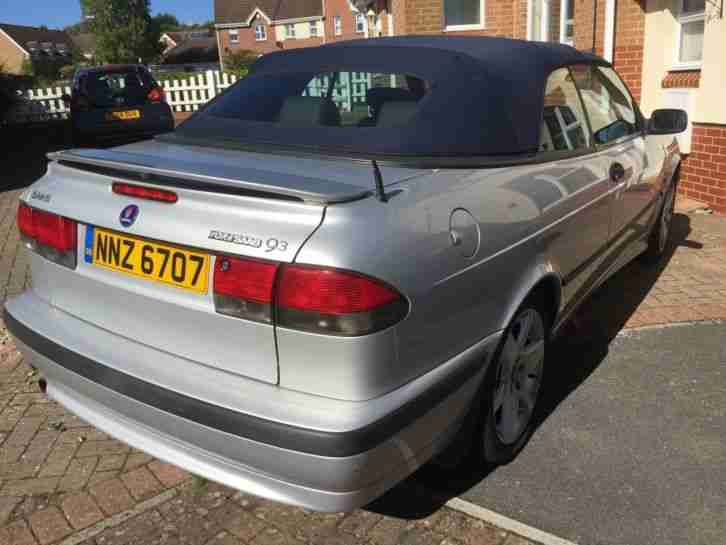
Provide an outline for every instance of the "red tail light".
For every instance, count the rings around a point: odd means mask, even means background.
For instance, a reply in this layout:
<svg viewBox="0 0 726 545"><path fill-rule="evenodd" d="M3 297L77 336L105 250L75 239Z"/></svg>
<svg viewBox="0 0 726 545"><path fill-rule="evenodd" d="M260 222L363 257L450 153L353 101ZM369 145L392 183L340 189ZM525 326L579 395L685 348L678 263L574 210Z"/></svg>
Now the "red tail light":
<svg viewBox="0 0 726 545"><path fill-rule="evenodd" d="M32 208L22 203L19 207L17 219L19 229L26 247L38 253L47 259L64 266L75 269L76 263L77 237L77 222L64 217Z"/></svg>
<svg viewBox="0 0 726 545"><path fill-rule="evenodd" d="M320 268L293 266L285 266L282 271L278 295L278 305L286 308L332 315L339 315L370 311L399 299L400 295L383 285L366 277L352 273Z"/></svg>
<svg viewBox="0 0 726 545"><path fill-rule="evenodd" d="M114 193L143 199L169 203L175 203L178 201L178 197L176 193L172 191L164 190L118 182L114 182L112 185L112 189Z"/></svg>
<svg viewBox="0 0 726 545"><path fill-rule="evenodd" d="M403 319L408 311L408 302L396 291L382 282L356 273L327 268L281 264L256 260L219 256L216 261L214 276L214 298L217 312L228 315L280 326L322 334L349 336L363 335L383 329Z"/></svg>
<svg viewBox="0 0 726 545"><path fill-rule="evenodd" d="M273 288L278 267L277 263L223 256L219 256L216 261L213 280L216 311L224 314L266 323L272 323L272 312Z"/></svg>
<svg viewBox="0 0 726 545"><path fill-rule="evenodd" d="M147 97L149 101L154 102L165 102L165 93L162 87L156 86L151 89Z"/></svg>

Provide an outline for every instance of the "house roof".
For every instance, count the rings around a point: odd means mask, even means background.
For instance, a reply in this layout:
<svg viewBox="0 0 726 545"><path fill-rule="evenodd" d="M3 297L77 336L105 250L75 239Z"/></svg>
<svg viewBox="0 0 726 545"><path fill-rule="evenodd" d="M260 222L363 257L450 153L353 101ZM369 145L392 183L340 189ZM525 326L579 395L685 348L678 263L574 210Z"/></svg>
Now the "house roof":
<svg viewBox="0 0 726 545"><path fill-rule="evenodd" d="M51 43L55 49L57 44L61 44L69 49L73 46L73 42L69 35L64 31L25 26L6 24L0 23L0 29L8 35L21 47L28 53L30 49L29 43L35 42L37 48L40 44L47 43Z"/></svg>
<svg viewBox="0 0 726 545"><path fill-rule="evenodd" d="M180 31L175 31L165 32L164 34L170 38L175 43L178 45L190 39L198 39L207 38L212 36L211 32L205 29L198 29L200 30Z"/></svg>
<svg viewBox="0 0 726 545"><path fill-rule="evenodd" d="M219 60L218 51L218 44L215 37L209 37L205 38L190 38L173 48L165 54L163 64L207 63L210 62L216 62Z"/></svg>
<svg viewBox="0 0 726 545"><path fill-rule="evenodd" d="M245 23L257 8L273 21L311 17L321 17L323 13L322 0L215 0L215 23L220 24Z"/></svg>
<svg viewBox="0 0 726 545"><path fill-rule="evenodd" d="M340 42L321 46L270 53L259 58L252 66L249 75L224 94L217 102L183 125L182 136L222 137L248 143L274 143L278 146L373 158L472 158L485 157L502 160L517 154L529 156L538 150L547 78L555 69L575 64L610 65L601 58L564 45L489 37L404 36ZM264 111L260 97L271 88L278 90L290 89L294 97L315 75L332 71L403 75L427 82L429 90L405 124L395 127L361 127L354 129L334 126L286 127L274 122L260 123L255 116L238 112ZM270 94L270 101L284 99L286 95ZM224 110L229 107L231 113L224 119Z"/></svg>

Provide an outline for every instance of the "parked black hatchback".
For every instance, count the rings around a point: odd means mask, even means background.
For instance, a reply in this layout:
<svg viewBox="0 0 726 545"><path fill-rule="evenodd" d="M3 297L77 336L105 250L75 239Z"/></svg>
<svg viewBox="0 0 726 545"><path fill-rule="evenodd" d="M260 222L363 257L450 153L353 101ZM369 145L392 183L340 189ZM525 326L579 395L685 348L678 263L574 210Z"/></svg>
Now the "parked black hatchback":
<svg viewBox="0 0 726 545"><path fill-rule="evenodd" d="M163 89L154 79L149 71L142 65L111 65L99 67L81 69L76 72L72 85L72 95L63 97L64 101L70 105L70 115L74 144L77 145L105 140L111 140L152 136L173 130L174 126L173 113L166 101Z"/></svg>

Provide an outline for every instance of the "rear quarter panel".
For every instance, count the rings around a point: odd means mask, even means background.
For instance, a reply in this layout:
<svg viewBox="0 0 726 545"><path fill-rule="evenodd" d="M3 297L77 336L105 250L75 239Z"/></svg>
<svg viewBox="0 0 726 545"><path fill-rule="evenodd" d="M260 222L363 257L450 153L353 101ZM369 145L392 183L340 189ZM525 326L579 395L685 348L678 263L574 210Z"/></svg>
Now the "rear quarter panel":
<svg viewBox="0 0 726 545"><path fill-rule="evenodd" d="M324 222L301 250L295 262L335 267L362 272L390 283L409 299L412 310L404 321L388 330L366 337L344 339L308 334L277 328L280 384L284 387L342 399L362 400L381 395L439 365L495 331L502 330L531 288L545 276L561 277L563 270L574 268L583 254L569 242L586 235L588 217L575 213L555 231L542 229L593 201L604 173L598 170L597 161L585 170L577 160L543 165L481 170L443 170L388 188L391 197L385 204L373 198L327 207ZM450 218L453 210L465 208L476 218L480 239L476 253L468 258L450 240ZM538 183L536 177L565 177L569 174L569 189L561 184L554 191L543 191L544 182ZM607 228L609 205L607 199L601 199L596 212Z"/></svg>

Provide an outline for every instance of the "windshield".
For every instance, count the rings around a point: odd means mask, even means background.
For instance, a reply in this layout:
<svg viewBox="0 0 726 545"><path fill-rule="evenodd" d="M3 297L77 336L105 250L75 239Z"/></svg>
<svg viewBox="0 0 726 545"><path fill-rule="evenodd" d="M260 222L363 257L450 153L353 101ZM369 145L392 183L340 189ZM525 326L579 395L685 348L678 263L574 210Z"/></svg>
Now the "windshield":
<svg viewBox="0 0 726 545"><path fill-rule="evenodd" d="M111 107L143 104L154 83L149 74L135 69L126 69L117 71L92 72L82 76L81 89L92 104L98 107Z"/></svg>
<svg viewBox="0 0 726 545"><path fill-rule="evenodd" d="M282 73L251 76L225 94L206 109L206 114L218 117L274 124L289 127L339 127L343 128L372 127L394 128L406 125L416 113L419 101L428 93L429 84L417 77L403 74L350 71L341 70L333 72L307 73Z"/></svg>

